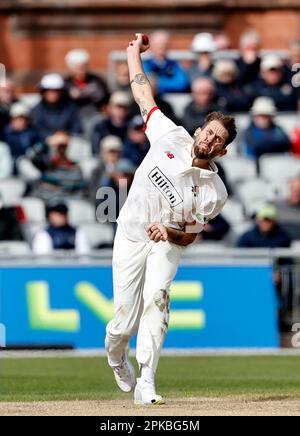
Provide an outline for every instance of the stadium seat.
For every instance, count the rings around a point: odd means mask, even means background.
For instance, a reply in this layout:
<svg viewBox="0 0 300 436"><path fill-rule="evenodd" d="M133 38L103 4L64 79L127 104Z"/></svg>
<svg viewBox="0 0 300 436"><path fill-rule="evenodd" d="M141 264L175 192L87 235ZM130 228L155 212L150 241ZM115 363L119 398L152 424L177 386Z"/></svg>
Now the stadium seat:
<svg viewBox="0 0 300 436"><path fill-rule="evenodd" d="M192 101L192 97L191 94L181 93L183 94L176 94L173 93L169 94L165 94L164 96L164 100L166 100L172 107L177 117L180 119L183 117L185 107Z"/></svg>
<svg viewBox="0 0 300 436"><path fill-rule="evenodd" d="M296 252L300 253L300 240L295 240L297 241L293 241L291 247L293 251L298 251Z"/></svg>
<svg viewBox="0 0 300 436"><path fill-rule="evenodd" d="M41 99L41 97L40 93L26 93L28 94L23 94L21 95L19 100L31 109L38 105Z"/></svg>
<svg viewBox="0 0 300 436"><path fill-rule="evenodd" d="M245 182L237 186L236 190L238 198L239 198L243 205L246 213L246 216L251 217L255 212L258 207L263 203L270 201L274 201L275 195L272 185L268 183L268 181L261 179L253 179Z"/></svg>
<svg viewBox="0 0 300 436"><path fill-rule="evenodd" d="M108 224L92 223L94 224L86 224L79 227L85 232L85 233L89 242L91 247L95 249L101 244L112 244L114 238L113 229L112 225Z"/></svg>
<svg viewBox="0 0 300 436"><path fill-rule="evenodd" d="M254 226L254 222L250 220L246 220L242 222L237 224L233 225L230 231L226 236L224 240L227 244L233 247L235 247L236 246L239 239L244 233L248 231Z"/></svg>
<svg viewBox="0 0 300 436"><path fill-rule="evenodd" d="M31 253L30 245L26 242L18 241L1 241L0 244L0 256L2 255L9 256L14 255L18 256L27 255Z"/></svg>
<svg viewBox="0 0 300 436"><path fill-rule="evenodd" d="M25 182L20 179L15 178L11 178L9 179L5 179L0 181L0 196L5 206L9 207L11 206L15 206L20 203L20 200L23 196L25 192L26 188Z"/></svg>
<svg viewBox="0 0 300 436"><path fill-rule="evenodd" d="M35 222L28 222L24 224L22 224L22 231L25 239L31 246L34 237L37 233L45 229L46 225L46 223L39 222L41 223Z"/></svg>
<svg viewBox="0 0 300 436"><path fill-rule="evenodd" d="M78 226L82 224L86 224L95 223L96 217L95 207L91 203L87 202L89 201L72 199L68 201L69 211L69 220L70 224L74 226Z"/></svg>
<svg viewBox="0 0 300 436"><path fill-rule="evenodd" d="M22 199L21 204L23 208L28 222L37 223L45 223L46 219L45 206L44 202L40 199L32 197L27 197Z"/></svg>
<svg viewBox="0 0 300 436"><path fill-rule="evenodd" d="M246 180L255 178L256 174L256 167L255 162L251 160L244 157L236 156L227 156L219 160L224 169L229 182L235 190L235 185L241 182Z"/></svg>
<svg viewBox="0 0 300 436"><path fill-rule="evenodd" d="M280 113L276 118L276 122L289 134L292 132L295 127L299 127L299 115L292 113L284 114L286 113Z"/></svg>
<svg viewBox="0 0 300 436"><path fill-rule="evenodd" d="M185 250L185 254L188 256L190 253L194 258L198 254L202 256L203 254L214 253L221 253L225 252L227 247L226 246L222 241L218 242L214 241L206 241L204 242L197 242L193 244Z"/></svg>
<svg viewBox="0 0 300 436"><path fill-rule="evenodd" d="M84 179L88 181L90 180L93 172L96 168L99 163L99 159L97 158L91 158L89 159L79 163L79 165L83 174Z"/></svg>
<svg viewBox="0 0 300 436"><path fill-rule="evenodd" d="M225 219L232 225L239 224L243 222L244 222L245 218L244 209L241 203L236 200L229 198L231 199L228 199L222 211L222 214Z"/></svg>
<svg viewBox="0 0 300 436"><path fill-rule="evenodd" d="M282 185L287 183L290 179L300 174L300 160L294 156L290 154L275 154L273 155L266 155L261 157L260 162L260 167L261 177L271 182L273 186L279 190L282 189Z"/></svg>
<svg viewBox="0 0 300 436"><path fill-rule="evenodd" d="M91 143L85 139L80 136L72 136L69 145L67 153L69 159L77 163L79 163L92 157L92 154Z"/></svg>

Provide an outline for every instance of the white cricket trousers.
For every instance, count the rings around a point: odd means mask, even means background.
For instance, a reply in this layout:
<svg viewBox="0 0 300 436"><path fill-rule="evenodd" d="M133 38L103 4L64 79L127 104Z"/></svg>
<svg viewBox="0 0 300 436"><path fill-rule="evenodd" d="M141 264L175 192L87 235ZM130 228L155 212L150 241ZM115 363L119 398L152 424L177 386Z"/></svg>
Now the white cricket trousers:
<svg viewBox="0 0 300 436"><path fill-rule="evenodd" d="M153 241L143 242L133 242L127 239L119 227L115 238L113 258L114 300L115 308L115 317L107 326L105 343L108 354L108 360L110 367L119 365L125 350L131 337L138 333L137 339L136 358L140 365L147 365L155 372L157 367L162 346L168 329L170 306L170 286L176 274L181 257L183 248L174 244L167 242L154 243Z"/></svg>

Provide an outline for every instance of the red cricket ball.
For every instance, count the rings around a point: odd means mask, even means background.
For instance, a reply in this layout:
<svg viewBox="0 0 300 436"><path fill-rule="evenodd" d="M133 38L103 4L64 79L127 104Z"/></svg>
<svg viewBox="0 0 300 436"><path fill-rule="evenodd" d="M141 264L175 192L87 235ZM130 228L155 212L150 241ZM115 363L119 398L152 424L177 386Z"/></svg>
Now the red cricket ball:
<svg viewBox="0 0 300 436"><path fill-rule="evenodd" d="M143 45L148 46L149 44L149 38L146 34L142 34L142 39Z"/></svg>

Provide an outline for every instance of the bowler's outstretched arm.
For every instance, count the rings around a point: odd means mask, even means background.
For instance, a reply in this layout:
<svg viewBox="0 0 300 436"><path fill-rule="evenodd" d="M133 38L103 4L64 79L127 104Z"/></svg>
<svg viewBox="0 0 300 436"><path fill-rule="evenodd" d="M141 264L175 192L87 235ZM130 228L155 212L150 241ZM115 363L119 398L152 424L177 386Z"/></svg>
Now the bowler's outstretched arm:
<svg viewBox="0 0 300 436"><path fill-rule="evenodd" d="M151 85L144 71L141 58L141 54L149 49L149 45L147 46L143 45L142 34L137 34L137 40L131 41L127 49L127 55L130 77L131 83L131 87L134 99L139 106L141 111L141 114L145 120L146 119L150 111L156 106Z"/></svg>

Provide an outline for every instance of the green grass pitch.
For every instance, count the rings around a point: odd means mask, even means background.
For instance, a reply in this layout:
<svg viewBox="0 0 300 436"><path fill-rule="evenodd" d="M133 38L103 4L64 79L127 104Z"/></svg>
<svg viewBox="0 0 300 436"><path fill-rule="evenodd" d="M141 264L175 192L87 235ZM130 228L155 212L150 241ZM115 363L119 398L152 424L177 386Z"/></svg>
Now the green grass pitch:
<svg viewBox="0 0 300 436"><path fill-rule="evenodd" d="M162 357L158 371L157 382L160 394L170 398L183 397L222 397L240 395L292 398L300 399L300 356L240 357ZM25 401L108 400L128 398L117 389L111 370L108 366L105 358L63 358L7 359L0 356L0 401Z"/></svg>

